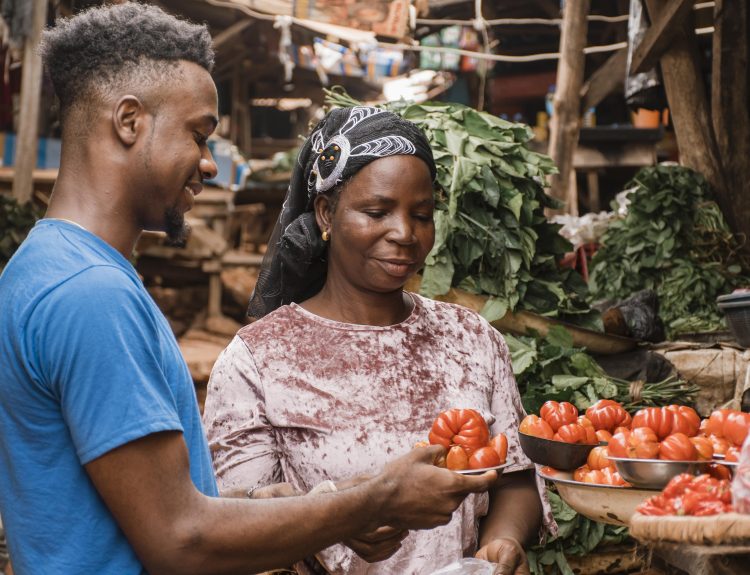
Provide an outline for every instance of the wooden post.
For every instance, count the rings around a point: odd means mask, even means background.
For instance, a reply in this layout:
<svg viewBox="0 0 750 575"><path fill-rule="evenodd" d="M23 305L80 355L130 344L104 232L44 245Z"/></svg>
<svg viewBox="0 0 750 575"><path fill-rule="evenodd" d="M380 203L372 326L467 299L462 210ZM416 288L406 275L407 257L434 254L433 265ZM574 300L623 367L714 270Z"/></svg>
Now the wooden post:
<svg viewBox="0 0 750 575"><path fill-rule="evenodd" d="M716 0L714 12L714 23L712 77L712 95L711 99L713 126L725 178L726 190L716 190L726 218L732 230L750 239L750 111L750 90L747 79L748 60L750 56L748 34L750 11L747 0Z"/></svg>
<svg viewBox="0 0 750 575"><path fill-rule="evenodd" d="M681 164L700 172L717 192L725 189L724 178L713 128L704 82L699 63L699 56L693 26L693 19L689 16L680 26L669 47L663 54L660 61L663 78L671 116L675 129ZM666 4L661 0L645 0L651 21L655 22L659 20ZM721 210L729 216L730 206L720 202Z"/></svg>
<svg viewBox="0 0 750 575"><path fill-rule="evenodd" d="M33 0L31 29L24 41L22 71L20 116L16 144L15 168L12 192L15 199L20 203L25 203L31 200L33 193L33 172L36 165L36 161L38 142L38 133L39 111L41 94L42 62L37 52L42 30L46 21L47 5L47 0Z"/></svg>
<svg viewBox="0 0 750 575"><path fill-rule="evenodd" d="M551 196L567 202L566 211L577 208L577 197L572 199L571 194L576 192L570 185L573 168L573 157L578 140L581 116L580 111L580 93L583 82L585 59L584 51L587 37L587 17L591 0L569 1L565 3L561 35L560 56L557 71L556 90L553 103L553 113L550 126L549 154L559 169L559 173L551 178Z"/></svg>

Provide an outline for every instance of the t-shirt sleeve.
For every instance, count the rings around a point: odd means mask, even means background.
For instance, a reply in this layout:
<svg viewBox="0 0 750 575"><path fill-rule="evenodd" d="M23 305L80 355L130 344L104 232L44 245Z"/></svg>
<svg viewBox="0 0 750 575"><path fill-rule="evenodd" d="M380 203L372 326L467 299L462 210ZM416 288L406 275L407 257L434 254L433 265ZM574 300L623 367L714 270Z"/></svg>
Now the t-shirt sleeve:
<svg viewBox="0 0 750 575"><path fill-rule="evenodd" d="M267 417L265 396L259 371L249 349L240 337L235 337L222 353L213 368L209 382L203 417L220 493L227 493L248 490L282 481L282 471L274 431Z"/></svg>
<svg viewBox="0 0 750 575"><path fill-rule="evenodd" d="M146 299L132 277L115 267L99 266L85 270L54 289L42 299L32 315L27 330L41 385L58 400L80 462L86 464L115 448L155 432L172 430L183 431L178 415L174 395L165 375L160 355L158 324Z"/></svg>
<svg viewBox="0 0 750 575"><path fill-rule="evenodd" d="M494 357L494 377L491 404L491 410L496 419L491 430L493 436L500 432L505 433L508 440L508 451L506 473L527 469L534 469L534 465L523 452L518 439L518 429L521 421L526 416L512 369L511 357L508 347L501 334L494 329L490 327L490 337L495 348ZM557 533L557 527L547 495L544 480L535 474L535 479L543 509L543 523L540 532L540 539L544 539L547 533L554 535Z"/></svg>

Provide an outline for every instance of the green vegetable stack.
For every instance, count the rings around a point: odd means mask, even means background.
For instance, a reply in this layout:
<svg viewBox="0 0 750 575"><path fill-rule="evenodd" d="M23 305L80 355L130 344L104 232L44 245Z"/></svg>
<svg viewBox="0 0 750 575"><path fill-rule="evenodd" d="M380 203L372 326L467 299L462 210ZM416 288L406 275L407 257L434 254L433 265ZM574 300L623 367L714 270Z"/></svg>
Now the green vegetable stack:
<svg viewBox="0 0 750 575"><path fill-rule="evenodd" d="M711 195L708 185L702 176L687 168L676 166L659 166L642 169L627 186L634 189L628 196L628 216L613 223L602 239L603 246L596 254L591 265L590 290L595 298L621 300L644 288L655 289L659 299L659 314L665 325L668 337L674 338L681 333L719 330L723 328L723 319L715 303L716 297L730 292L736 287L750 284L747 266L738 253L739 246Z"/></svg>
<svg viewBox="0 0 750 575"><path fill-rule="evenodd" d="M559 226L548 222L544 213L545 208L559 206L544 190L546 176L557 171L549 157L528 150L526 146L533 134L529 126L510 122L459 104L437 103L416 104L400 101L388 103L384 107L417 124L425 133L431 145L437 166L438 200L435 213L436 241L423 270L422 293L430 298L443 295L452 287L491 296L482 313L490 322L503 317L508 310L523 309L588 325L597 318L586 303L587 289L580 275L571 270L560 270L557 263L564 253L572 249L570 243L558 234ZM344 93L327 91L329 104L342 106L359 105Z"/></svg>

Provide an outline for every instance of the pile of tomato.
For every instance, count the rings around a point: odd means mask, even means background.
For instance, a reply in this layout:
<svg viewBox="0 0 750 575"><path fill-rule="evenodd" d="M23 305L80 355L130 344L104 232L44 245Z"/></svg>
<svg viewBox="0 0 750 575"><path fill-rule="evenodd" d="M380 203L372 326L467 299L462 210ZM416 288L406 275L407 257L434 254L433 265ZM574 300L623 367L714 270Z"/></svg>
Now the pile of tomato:
<svg viewBox="0 0 750 575"><path fill-rule="evenodd" d="M643 515L660 516L668 515L689 516L710 516L732 511L732 498L729 480L714 478L707 474L695 476L687 473L683 473L672 478L661 493L650 498L639 505L635 510Z"/></svg>
<svg viewBox="0 0 750 575"><path fill-rule="evenodd" d="M490 432L485 420L478 411L471 409L450 409L439 414L433 424L429 434L429 444L438 444L448 449L445 457L438 460L436 464L455 471L496 467L506 462L508 445L506 436L501 433L490 439Z"/></svg>
<svg viewBox="0 0 750 575"><path fill-rule="evenodd" d="M522 421L519 430L523 433L555 441L583 444L606 443L606 447L597 447L592 450L585 465L575 470L573 476L575 480L590 483L627 486L608 457L689 461L709 461L722 454L728 462L737 461L740 448L750 429L750 414L728 409L720 409L713 412L709 418L702 420L693 408L682 405L643 408L631 416L619 402L603 398L587 409L581 416L575 406L567 402L548 401L542 406L539 415L529 415ZM725 466L713 465L710 472L720 479L728 479L731 475Z"/></svg>

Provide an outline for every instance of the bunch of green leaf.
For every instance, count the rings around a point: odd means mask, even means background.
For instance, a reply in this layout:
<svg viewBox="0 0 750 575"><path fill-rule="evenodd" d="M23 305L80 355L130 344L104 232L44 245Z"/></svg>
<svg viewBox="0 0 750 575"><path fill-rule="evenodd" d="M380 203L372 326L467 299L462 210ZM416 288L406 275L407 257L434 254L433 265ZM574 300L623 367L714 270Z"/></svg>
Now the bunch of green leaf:
<svg viewBox="0 0 750 575"><path fill-rule="evenodd" d="M271 159L272 163L271 167L271 171L275 173L284 172L291 172L294 167L294 163L299 153L300 147L298 146L289 150L275 153Z"/></svg>
<svg viewBox="0 0 750 575"><path fill-rule="evenodd" d="M421 127L430 143L436 163L438 192L435 219L436 239L423 270L421 292L428 297L443 295L452 287L491 296L481 314L491 321L503 317L508 310L524 309L548 316L562 317L588 325L597 318L586 303L587 289L580 275L571 270L559 270L557 263L564 253L573 248L558 232L560 226L547 221L544 208L558 207L558 203L545 193L546 177L557 171L550 158L525 147L534 134L528 126L507 121L462 105L436 102L420 104L398 101L382 106ZM328 91L328 103L335 106L358 105L349 96L340 92Z"/></svg>
<svg viewBox="0 0 750 575"><path fill-rule="evenodd" d="M553 326L545 337L515 337L506 333L504 337L511 353L512 364L525 410L529 413L538 413L541 406L546 400L567 401L573 403L580 411L584 410L600 399L613 399L623 404L627 410L634 411L643 407L689 402L699 388L673 377L657 382L639 382L637 398L632 395L634 388L633 382L613 377L607 374L596 361L581 348L574 348L571 334L561 326Z"/></svg>
<svg viewBox="0 0 750 575"><path fill-rule="evenodd" d="M548 495L554 516L559 530L557 536L548 540L544 545L537 545L528 550L527 556L532 574L537 575L552 575L556 573L563 575L575 575L568 562L566 556L582 556L588 554L600 545L618 544L627 540L629 536L626 527L620 527L592 521L577 513L563 501L553 489L548 489Z"/></svg>
<svg viewBox="0 0 750 575"><path fill-rule="evenodd" d="M14 198L6 196L0 194L0 271L5 266L41 215L41 211L31 202L24 204L19 204Z"/></svg>
<svg viewBox="0 0 750 575"><path fill-rule="evenodd" d="M644 288L654 289L659 297L659 314L666 327L668 337L692 331L712 331L722 329L723 321L715 303L716 297L750 281L748 268L738 253L739 246L711 195L708 185L701 175L687 168L676 166L658 166L642 169L626 187L634 189L628 196L629 203L627 216L613 223L602 238L602 247L593 258L589 285L593 298L621 300Z"/></svg>

